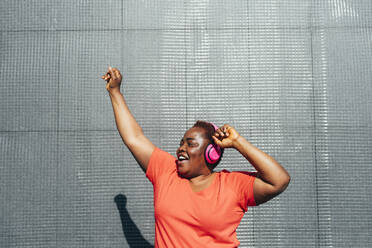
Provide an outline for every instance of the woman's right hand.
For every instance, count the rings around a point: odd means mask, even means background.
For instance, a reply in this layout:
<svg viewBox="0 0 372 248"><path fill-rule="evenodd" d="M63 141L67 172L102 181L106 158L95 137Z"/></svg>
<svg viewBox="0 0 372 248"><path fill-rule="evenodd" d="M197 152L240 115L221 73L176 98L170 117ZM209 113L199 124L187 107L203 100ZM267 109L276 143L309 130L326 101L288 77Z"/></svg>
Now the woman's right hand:
<svg viewBox="0 0 372 248"><path fill-rule="evenodd" d="M101 78L103 79L107 82L106 87L106 88L108 91L115 90L120 90L121 80L122 82L122 76L119 70L118 69L109 67L107 73Z"/></svg>

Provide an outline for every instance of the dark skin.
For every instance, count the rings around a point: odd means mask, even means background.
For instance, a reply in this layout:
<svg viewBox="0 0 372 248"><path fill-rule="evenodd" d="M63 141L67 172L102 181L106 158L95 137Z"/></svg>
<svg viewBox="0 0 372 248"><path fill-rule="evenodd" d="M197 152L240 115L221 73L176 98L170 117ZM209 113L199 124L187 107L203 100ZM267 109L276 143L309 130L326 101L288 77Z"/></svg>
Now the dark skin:
<svg viewBox="0 0 372 248"><path fill-rule="evenodd" d="M256 168L258 175L254 183L254 194L256 203L261 204L271 199L285 190L290 180L289 174L280 164L267 154L252 145L237 132L234 128L226 124L217 129L213 137L216 144L223 148L233 148L237 150ZM206 137L205 130L202 128L195 127L188 130L181 141L180 146L177 150L177 157L181 154L188 157L190 159L177 164L179 174L189 180L191 188L195 191L199 191L208 187L213 181L215 174L207 165L204 158L204 152L209 141Z"/></svg>
<svg viewBox="0 0 372 248"><path fill-rule="evenodd" d="M287 171L275 160L270 156L253 145L238 133L234 128L226 124L217 129L212 138L216 144L223 148L233 148L240 152L257 171L258 175L254 183L254 196L257 204L263 203L271 199L285 190L290 181L290 177ZM131 113L120 90L122 75L118 69L109 67L107 73L101 77L106 81L106 89L109 93L113 108L116 124L123 141L145 173L151 156L156 146L147 138ZM201 128L192 128L185 133L180 146L177 151L177 155L181 153L189 158L189 160L178 163L178 171L181 176L188 179L193 190L199 191L209 186L213 180L215 173L207 165L203 156L204 151L209 142L205 135L205 130Z"/></svg>
<svg viewBox="0 0 372 248"><path fill-rule="evenodd" d="M185 178L190 181L190 185L194 191L199 191L203 189L208 186L212 182L214 177L214 173L207 165L204 158L204 152L208 144L209 144L209 140L205 136L205 131L203 128L195 127L188 130L185 134L180 143L180 147L176 151L177 156L181 154L185 156L190 159L181 162L177 160L177 170L180 176Z"/></svg>

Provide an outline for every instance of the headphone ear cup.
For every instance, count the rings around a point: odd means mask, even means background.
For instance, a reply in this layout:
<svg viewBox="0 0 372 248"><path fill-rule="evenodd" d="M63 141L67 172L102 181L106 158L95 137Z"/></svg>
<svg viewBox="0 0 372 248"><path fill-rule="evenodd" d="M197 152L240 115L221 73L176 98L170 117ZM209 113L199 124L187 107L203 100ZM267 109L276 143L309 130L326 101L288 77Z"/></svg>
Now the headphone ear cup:
<svg viewBox="0 0 372 248"><path fill-rule="evenodd" d="M212 164L212 162L210 158L209 157L209 153L212 148L212 144L209 144L206 148L204 155L205 159L205 160L207 163L208 164Z"/></svg>
<svg viewBox="0 0 372 248"><path fill-rule="evenodd" d="M218 162L221 156L221 149L218 145L214 144L209 144L206 149L205 152L205 159L207 163L212 165Z"/></svg>
<svg viewBox="0 0 372 248"><path fill-rule="evenodd" d="M208 164L213 165L219 161L221 157L222 151L220 147L216 144L209 144L206 149L205 152L204 157L205 155L205 160L207 163ZM218 128L219 127L212 123L210 123L214 128L215 132L218 129Z"/></svg>

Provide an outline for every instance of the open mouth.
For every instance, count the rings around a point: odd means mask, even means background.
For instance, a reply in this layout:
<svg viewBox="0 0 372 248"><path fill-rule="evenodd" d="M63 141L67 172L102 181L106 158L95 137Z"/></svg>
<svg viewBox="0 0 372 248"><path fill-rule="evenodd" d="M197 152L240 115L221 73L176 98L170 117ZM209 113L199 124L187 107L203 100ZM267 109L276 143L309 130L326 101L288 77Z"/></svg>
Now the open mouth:
<svg viewBox="0 0 372 248"><path fill-rule="evenodd" d="M185 154L179 154L177 155L178 161L183 162L181 161L189 160L189 157Z"/></svg>
<svg viewBox="0 0 372 248"><path fill-rule="evenodd" d="M182 161L187 160L189 159L187 157L183 155L179 155L178 157L178 161Z"/></svg>
<svg viewBox="0 0 372 248"><path fill-rule="evenodd" d="M178 155L178 157L177 164L181 164L188 161L190 159L185 155Z"/></svg>

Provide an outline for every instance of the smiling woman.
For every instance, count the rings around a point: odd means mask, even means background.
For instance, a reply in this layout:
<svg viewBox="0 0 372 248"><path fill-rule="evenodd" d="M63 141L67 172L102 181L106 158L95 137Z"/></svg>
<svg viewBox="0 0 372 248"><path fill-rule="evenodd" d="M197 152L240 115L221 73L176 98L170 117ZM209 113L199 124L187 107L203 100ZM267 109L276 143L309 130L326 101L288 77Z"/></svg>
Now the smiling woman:
<svg viewBox="0 0 372 248"><path fill-rule="evenodd" d="M217 166L221 159L223 153L223 149L218 146L214 144L212 137L217 129L213 124L202 121L197 121L191 129L186 132L182 140L181 139L180 145L176 152L178 158L177 165L179 176L190 179L191 180L198 175L207 175L212 173L213 168Z"/></svg>
<svg viewBox="0 0 372 248"><path fill-rule="evenodd" d="M106 87L111 99L117 127L124 142L146 174L147 178L152 182L154 189L155 227L155 247L237 247L239 243L236 233L236 229L249 206L255 206L263 203L271 199L285 190L289 183L290 177L288 173L280 164L267 154L254 146L244 138L231 126L227 124L220 127L208 122L198 121L185 133L176 152L177 158L155 146L145 135L126 105L124 98L120 91L122 77L119 70L110 67L108 71L102 78L107 82ZM237 149L258 172L242 172L222 170L217 172L213 171L220 161L225 148Z"/></svg>

